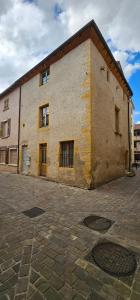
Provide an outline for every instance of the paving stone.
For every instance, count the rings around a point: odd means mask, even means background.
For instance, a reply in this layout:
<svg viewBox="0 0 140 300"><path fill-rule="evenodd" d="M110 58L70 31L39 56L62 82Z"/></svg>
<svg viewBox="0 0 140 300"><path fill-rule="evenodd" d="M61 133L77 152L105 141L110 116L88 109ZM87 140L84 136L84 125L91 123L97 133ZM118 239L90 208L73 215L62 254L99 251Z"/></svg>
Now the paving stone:
<svg viewBox="0 0 140 300"><path fill-rule="evenodd" d="M16 288L16 294L22 293L26 292L28 284L28 277L21 277L23 278L19 278L18 281Z"/></svg>
<svg viewBox="0 0 140 300"><path fill-rule="evenodd" d="M21 265L20 267L19 276L21 277L28 276L29 272L30 266L29 264L25 265Z"/></svg>
<svg viewBox="0 0 140 300"><path fill-rule="evenodd" d="M61 292L62 295L63 293L64 299L72 299L74 297L75 293L71 286L70 286L67 284L66 284L62 287Z"/></svg>
<svg viewBox="0 0 140 300"><path fill-rule="evenodd" d="M35 292L35 294L33 294L33 296L29 299L34 300L44 300L44 298L39 292Z"/></svg>
<svg viewBox="0 0 140 300"><path fill-rule="evenodd" d="M30 278L30 282L33 284L36 282L39 277L39 275L36 271L35 273L35 269L34 271L32 268Z"/></svg>
<svg viewBox="0 0 140 300"><path fill-rule="evenodd" d="M21 263L18 263L16 264L12 267L15 272L18 273L19 272L20 264Z"/></svg>
<svg viewBox="0 0 140 300"><path fill-rule="evenodd" d="M36 291L34 287L33 289L33 286L29 284L27 295L27 298L31 298L29 297L33 296L33 293L34 295Z"/></svg>
<svg viewBox="0 0 140 300"><path fill-rule="evenodd" d="M0 293L0 300L9 300L7 295L1 295Z"/></svg>
<svg viewBox="0 0 140 300"><path fill-rule="evenodd" d="M48 290L50 286L49 282L48 282L45 280L41 278L40 278L35 282L35 286L40 292L44 293L47 289Z"/></svg>
<svg viewBox="0 0 140 300"><path fill-rule="evenodd" d="M49 279L50 285L51 286L53 287L57 290L59 290L63 287L65 283L64 279L62 279L56 275L53 274Z"/></svg>
<svg viewBox="0 0 140 300"><path fill-rule="evenodd" d="M51 288L47 290L44 295L46 296L47 300L64 300L63 296L62 296L55 291L55 290Z"/></svg>
<svg viewBox="0 0 140 300"><path fill-rule="evenodd" d="M98 293L94 291L93 290L88 298L88 300L109 300L105 298L98 294ZM115 299L114 298L114 300L115 300Z"/></svg>
<svg viewBox="0 0 140 300"><path fill-rule="evenodd" d="M140 300L140 294L138 293L132 292L131 296L131 300Z"/></svg>

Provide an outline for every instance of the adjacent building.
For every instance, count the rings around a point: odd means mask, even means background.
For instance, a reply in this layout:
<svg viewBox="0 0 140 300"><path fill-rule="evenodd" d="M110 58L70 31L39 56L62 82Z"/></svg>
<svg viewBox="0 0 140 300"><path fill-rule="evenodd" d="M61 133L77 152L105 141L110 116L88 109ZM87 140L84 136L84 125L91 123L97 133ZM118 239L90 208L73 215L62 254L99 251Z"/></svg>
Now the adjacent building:
<svg viewBox="0 0 140 300"><path fill-rule="evenodd" d="M18 142L19 134L19 102L20 88L18 87L14 89L9 93L6 93L4 97L0 95L0 172L3 171L15 173L18 171L18 146L19 140Z"/></svg>
<svg viewBox="0 0 140 300"><path fill-rule="evenodd" d="M135 162L140 162L140 124L135 124L134 127L134 158Z"/></svg>
<svg viewBox="0 0 140 300"><path fill-rule="evenodd" d="M9 98L9 94L19 90L19 95L17 107L19 108L19 119L14 113L11 118L11 127L12 125L12 118L19 122L18 144L19 154L18 158L19 172L27 175L42 176L48 179L81 187L92 188L98 185L123 175L129 167L130 157L130 128L129 109L132 92L119 65L115 60L94 21L92 21L84 27L41 62L17 81L10 87L0 95L0 102L4 99Z"/></svg>

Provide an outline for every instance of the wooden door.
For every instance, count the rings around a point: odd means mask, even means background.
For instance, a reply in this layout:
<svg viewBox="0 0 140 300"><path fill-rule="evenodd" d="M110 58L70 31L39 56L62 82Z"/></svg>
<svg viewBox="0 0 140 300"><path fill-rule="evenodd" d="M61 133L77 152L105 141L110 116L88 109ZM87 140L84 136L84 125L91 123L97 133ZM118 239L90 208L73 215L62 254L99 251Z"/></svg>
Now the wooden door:
<svg viewBox="0 0 140 300"><path fill-rule="evenodd" d="M47 145L45 142L44 144L40 144L40 176L46 176L47 174Z"/></svg>

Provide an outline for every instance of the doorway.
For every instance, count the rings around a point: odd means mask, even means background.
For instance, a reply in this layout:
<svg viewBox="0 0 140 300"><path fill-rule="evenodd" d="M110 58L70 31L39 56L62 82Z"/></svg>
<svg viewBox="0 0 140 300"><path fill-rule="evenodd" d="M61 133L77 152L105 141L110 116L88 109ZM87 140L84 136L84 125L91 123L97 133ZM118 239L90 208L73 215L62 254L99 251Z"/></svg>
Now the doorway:
<svg viewBox="0 0 140 300"><path fill-rule="evenodd" d="M46 178L47 172L47 144L45 143L41 144L40 144L39 148L40 164L40 171L39 169L40 176L45 176Z"/></svg>

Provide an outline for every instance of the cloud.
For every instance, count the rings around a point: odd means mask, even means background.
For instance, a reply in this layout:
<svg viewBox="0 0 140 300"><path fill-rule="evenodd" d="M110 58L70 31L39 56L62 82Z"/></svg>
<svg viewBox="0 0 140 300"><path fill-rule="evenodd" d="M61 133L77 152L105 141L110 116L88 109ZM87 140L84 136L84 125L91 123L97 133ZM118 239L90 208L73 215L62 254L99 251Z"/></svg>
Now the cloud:
<svg viewBox="0 0 140 300"><path fill-rule="evenodd" d="M140 115L140 111L135 111L134 114L136 116Z"/></svg>
<svg viewBox="0 0 140 300"><path fill-rule="evenodd" d="M140 121L138 121L134 124L140 124Z"/></svg>
<svg viewBox="0 0 140 300"><path fill-rule="evenodd" d="M139 19L140 4L140 0L135 0L135 5L132 5L132 0L118 0L116 6L116 0L88 0L79 0L81 1L70 0L1 0L0 7L0 89L1 91L43 58L76 31L92 19L96 22L110 46L117 60L121 62L124 72L128 79L136 70L140 69L140 62L136 58L136 53L140 51L140 17Z"/></svg>

